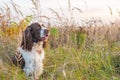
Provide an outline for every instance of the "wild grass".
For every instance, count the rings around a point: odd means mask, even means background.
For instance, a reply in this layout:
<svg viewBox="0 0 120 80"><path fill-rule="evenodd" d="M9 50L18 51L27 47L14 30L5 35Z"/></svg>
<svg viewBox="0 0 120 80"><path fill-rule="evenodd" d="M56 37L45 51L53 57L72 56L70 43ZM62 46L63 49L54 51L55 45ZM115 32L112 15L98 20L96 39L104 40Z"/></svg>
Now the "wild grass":
<svg viewBox="0 0 120 80"><path fill-rule="evenodd" d="M41 75L40 80L119 80L120 68L120 58L119 56L120 52L120 48L119 44L118 35L116 35L117 37L117 39L115 38L116 40L110 40L110 43L107 38L110 37L114 36L115 37L114 33L114 30L111 34L113 35L105 35L108 33L106 29L106 34L102 34L103 32L97 36L97 33L100 32L96 27L94 30L97 30L90 33L92 34L88 34L92 29L93 28L87 28L90 30L87 30L83 28L71 27L67 28L63 27L61 28L51 27L50 30L51 34L49 39L48 46L45 50L46 54L45 55L46 57L44 63L44 72L42 76ZM0 77L1 80L26 80L26 78L24 74L20 69L21 68L16 68L15 66L11 65L10 58L10 57L14 55L15 52L18 45L18 38L14 37L15 38L8 36L7 37L2 35L0 38L0 55L1 59L0 72L1 76ZM103 35L108 37L101 39L97 39L98 37L103 36ZM113 30L114 29L109 28L109 30ZM92 36L93 36L95 37L94 41ZM9 33L5 33L3 34L7 34ZM117 33L116 30L115 33Z"/></svg>
<svg viewBox="0 0 120 80"><path fill-rule="evenodd" d="M56 23L57 24L53 26L52 27L50 22L49 24L51 25L46 26L50 28L50 36L49 38L47 48L46 46L45 50L44 71L42 76L40 76L40 80L119 80L120 78L120 25L119 21L115 23L108 25L102 23L105 23L100 20L94 20L96 19L90 20L85 22L86 24L82 26L77 25L72 22L73 16L74 15L72 11L73 9L70 0L68 0L68 8L70 12L71 16L70 20L62 15L61 15L56 11L52 9L48 9L54 14L55 14L56 20L61 23ZM28 16L17 23L14 21L10 22L10 21L13 17L9 8L9 6L5 6L7 7L1 9L1 12L5 9L4 13L7 13L5 14L0 14L0 65L0 80L27 80L27 79L24 73L19 67L15 67L12 63L10 59L15 53L20 41L22 31L28 26L30 22L36 18L34 17L40 16L40 18L47 18L48 20L52 20L49 17L41 15L40 6L38 6L37 0L31 0L33 3L35 11L33 9L33 12L35 12L35 16ZM22 16L22 14L19 9L13 1L12 4L14 6L15 10L18 14ZM81 13L81 9L75 7L73 8L77 10ZM87 9L87 4L85 0L86 7ZM60 26L56 25L60 24Z"/></svg>

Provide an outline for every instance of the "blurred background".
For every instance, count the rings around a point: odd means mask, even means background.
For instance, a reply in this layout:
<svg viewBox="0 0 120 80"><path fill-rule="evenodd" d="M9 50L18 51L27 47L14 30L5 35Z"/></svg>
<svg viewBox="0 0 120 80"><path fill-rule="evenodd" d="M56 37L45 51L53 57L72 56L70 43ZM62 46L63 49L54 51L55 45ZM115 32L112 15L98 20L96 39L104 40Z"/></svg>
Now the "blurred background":
<svg viewBox="0 0 120 80"><path fill-rule="evenodd" d="M34 22L43 23L50 30L50 34L49 38L47 42L47 46L45 50L44 71L42 75L41 77L40 75L40 80L120 80L120 0L0 0L0 80L28 80L24 73L20 68L13 65L11 61L11 56L12 58L15 54L17 49L20 45L21 41L22 33L26 28L29 25Z"/></svg>
<svg viewBox="0 0 120 80"><path fill-rule="evenodd" d="M0 3L0 14L1 12L3 16L4 15L9 12L12 13L9 15L13 18L12 19L11 21L15 21L17 22L26 17L27 16L31 16L31 15L36 19L34 20L39 20L43 22L48 22L48 21L53 24L57 23L57 21L61 19L63 23L66 19L68 19L67 22L71 23L71 20L75 22L76 23L82 25L80 24L84 21L82 20L89 20L95 18L93 19L99 20L99 19L104 21L104 23L114 22L115 21L119 19L120 13L120 1L118 0L19 0L21 1L15 0L1 0ZM56 21L56 18L60 18L58 19Z"/></svg>

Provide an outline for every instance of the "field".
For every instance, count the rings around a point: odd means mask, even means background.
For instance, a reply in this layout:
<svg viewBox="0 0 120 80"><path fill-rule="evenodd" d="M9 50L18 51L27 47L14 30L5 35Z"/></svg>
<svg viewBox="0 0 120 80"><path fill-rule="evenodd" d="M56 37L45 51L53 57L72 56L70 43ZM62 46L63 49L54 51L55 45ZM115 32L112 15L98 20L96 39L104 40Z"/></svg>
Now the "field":
<svg viewBox="0 0 120 80"><path fill-rule="evenodd" d="M71 26L57 28L55 27L50 27L50 32L51 34L49 38L47 47L45 49L46 53L46 57L44 63L44 72L42 76L41 75L41 80L119 80L120 76L120 35L120 26L117 24L109 26L105 26L98 27L100 26L94 27L95 26L87 27L83 27L79 28L74 26L70 27ZM11 62L10 58L14 55L17 48L19 44L20 40L19 36L16 31L19 29L23 29L24 28L20 27L15 28L13 27L7 28L7 27L3 30L1 26L0 47L0 80L26 80L26 78L24 74L19 68L12 65L11 66ZM6 30L5 32L3 31Z"/></svg>
<svg viewBox="0 0 120 80"><path fill-rule="evenodd" d="M56 14L58 22L59 22L64 25L56 25L60 23L57 23L53 26L49 25L45 26L50 29L50 34L49 39L47 43L47 48L46 46L45 51L44 70L43 75L40 76L40 80L120 80L120 21L115 22L108 25L107 24L103 24L102 21L98 22L96 21L98 20L88 21L86 25L82 26L77 25L73 21L72 25L67 25L70 23L66 21L64 22L60 21L62 20L58 13L51 9L51 11L55 14ZM13 65L10 58L14 55L21 40L21 34L24 29L28 26L30 22L34 19L33 16L28 16L17 23L15 22L9 23L10 18L9 15L10 13L6 12L6 15L2 16L2 14L0 14L0 61L0 80L27 80L27 79L24 73L20 68Z"/></svg>

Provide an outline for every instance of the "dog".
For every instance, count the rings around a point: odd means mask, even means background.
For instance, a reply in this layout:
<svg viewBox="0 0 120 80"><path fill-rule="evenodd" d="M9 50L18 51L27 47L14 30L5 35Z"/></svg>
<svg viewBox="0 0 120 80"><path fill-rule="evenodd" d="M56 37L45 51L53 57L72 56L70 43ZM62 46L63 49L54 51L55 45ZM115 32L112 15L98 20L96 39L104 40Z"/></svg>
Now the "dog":
<svg viewBox="0 0 120 80"><path fill-rule="evenodd" d="M12 58L12 62L17 66L19 65L25 73L28 78L34 80L38 80L40 75L42 74L43 70L43 63L44 57L45 51L44 53L44 48L46 44L46 42L48 39L49 34L49 30L48 29L43 26L45 25L41 25L38 23L33 23L30 25L23 31L21 44L19 48L18 48L16 53L14 57Z"/></svg>

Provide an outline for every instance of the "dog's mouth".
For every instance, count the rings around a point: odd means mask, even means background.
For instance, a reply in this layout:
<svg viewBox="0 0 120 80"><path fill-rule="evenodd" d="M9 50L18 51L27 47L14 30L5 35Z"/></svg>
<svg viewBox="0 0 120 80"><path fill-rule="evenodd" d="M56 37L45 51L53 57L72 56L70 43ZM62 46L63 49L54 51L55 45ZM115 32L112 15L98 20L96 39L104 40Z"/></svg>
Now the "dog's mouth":
<svg viewBox="0 0 120 80"><path fill-rule="evenodd" d="M46 35L43 37L42 36L42 41L46 41L48 38L48 34Z"/></svg>

